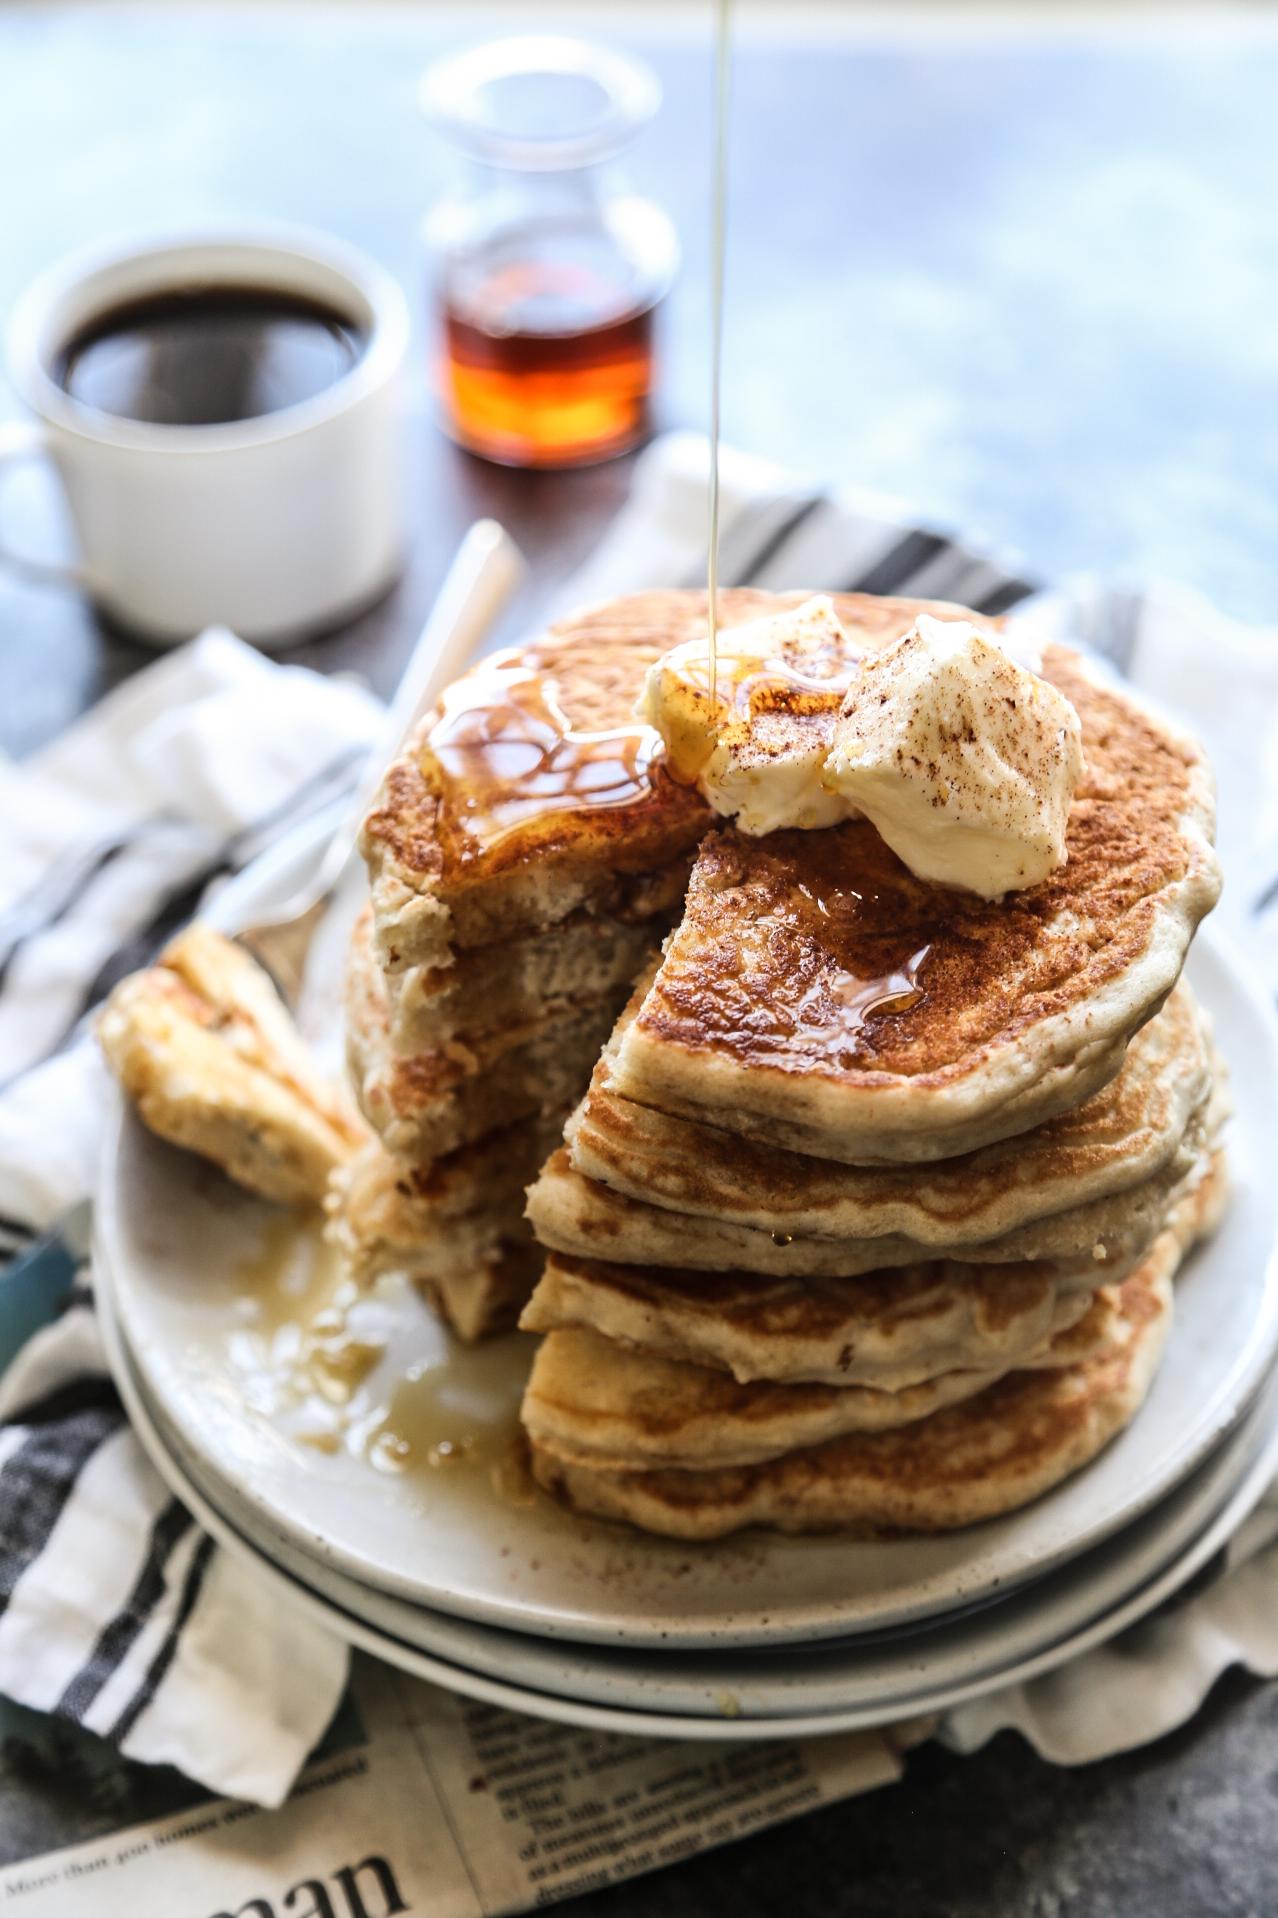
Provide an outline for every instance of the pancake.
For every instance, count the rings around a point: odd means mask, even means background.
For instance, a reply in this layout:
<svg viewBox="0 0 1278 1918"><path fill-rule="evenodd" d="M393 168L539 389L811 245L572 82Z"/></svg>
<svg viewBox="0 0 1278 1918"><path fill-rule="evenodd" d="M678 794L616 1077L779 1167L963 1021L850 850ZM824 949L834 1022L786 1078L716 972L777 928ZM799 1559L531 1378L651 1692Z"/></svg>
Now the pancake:
<svg viewBox="0 0 1278 1918"><path fill-rule="evenodd" d="M575 1172L566 1147L553 1152L528 1194L528 1214L539 1242L554 1252L627 1264L796 1277L848 1278L890 1267L913 1265L942 1249L957 1262L980 1265L1046 1260L1060 1267L1095 1266L1099 1282L1124 1259L1143 1251L1158 1231L1179 1187L1210 1149L1224 1117L1224 1094L1213 1094L1192 1118L1174 1157L1141 1183L1022 1225L991 1240L936 1249L895 1233L863 1239L807 1237L669 1211L628 1197Z"/></svg>
<svg viewBox="0 0 1278 1918"><path fill-rule="evenodd" d="M882 1432L917 1423L986 1389L1012 1368L949 1371L895 1391L851 1384L782 1383L769 1380L740 1383L722 1372L613 1344L596 1331L580 1329L551 1332L539 1346L521 1410L522 1423L533 1445L563 1461L617 1473L669 1467L698 1472L771 1460L855 1432ZM1112 1340L1118 1293L1106 1287L1092 1296L1084 1314L1063 1327L1050 1327L1048 1337L1018 1361L1017 1369L1078 1363L1105 1349Z"/></svg>
<svg viewBox="0 0 1278 1918"><path fill-rule="evenodd" d="M525 1190L557 1129L556 1115L538 1115L488 1135L483 1140L425 1165L415 1166L396 1159L375 1140L331 1178L326 1203L326 1235L341 1251L347 1272L361 1285L371 1285L385 1273L399 1271L416 1280L445 1280L453 1271L489 1261L499 1252L534 1243L523 1214Z"/></svg>
<svg viewBox="0 0 1278 1918"><path fill-rule="evenodd" d="M1178 1154L1190 1120L1210 1087L1211 1059L1204 1024L1183 982L1156 1016L1134 1036L1117 1077L1080 1107L1018 1137L930 1166L855 1167L793 1153L623 1099L613 1091L611 1059L644 993L633 998L594 1073L586 1099L570 1120L566 1136L573 1170L647 1204L770 1232L806 1237L867 1239L897 1235L921 1246L946 1248L991 1240L1023 1224L1129 1188L1159 1173Z"/></svg>
<svg viewBox="0 0 1278 1918"><path fill-rule="evenodd" d="M581 913L549 930L458 953L452 966L417 967L387 976L391 1044L397 1052L413 1055L456 1039L467 1040L503 1027L520 1026L579 1002L617 995L628 988L642 964L658 947L666 922L646 919L634 925Z"/></svg>
<svg viewBox="0 0 1278 1918"><path fill-rule="evenodd" d="M681 924L669 941L653 984L615 1051L611 1086L620 1096L793 1150L856 1164L932 1161L1008 1138L1075 1107L1118 1073L1129 1038L1160 1006L1177 980L1193 931L1219 895L1212 782L1200 749L1058 646L1045 650L1042 674L1074 703L1082 724L1086 768L1070 811L1066 864L1042 884L992 902L915 880L866 821L751 839L731 829L709 833L698 851Z"/></svg>
<svg viewBox="0 0 1278 1918"><path fill-rule="evenodd" d="M535 1333L573 1327L591 1328L611 1341L668 1359L724 1370L741 1382L764 1379L899 1391L948 1371L1006 1371L1087 1312L1100 1278L1092 1261L1069 1273L1042 1261L1002 1267L965 1266L937 1261L843 1279L767 1279L752 1275L624 1266L551 1255L520 1324Z"/></svg>
<svg viewBox="0 0 1278 1918"><path fill-rule="evenodd" d="M854 1434L756 1464L708 1470L611 1471L560 1459L534 1440L531 1445L532 1473L544 1488L579 1512L626 1521L650 1532L691 1540L714 1539L757 1524L792 1533L839 1531L862 1537L897 1531L928 1533L951 1530L1009 1513L1040 1496L1089 1463L1135 1416L1157 1369L1172 1316L1172 1277L1182 1252L1175 1233L1166 1232L1113 1298L1103 1349L1068 1366L1014 1371L975 1396L896 1430Z"/></svg>
<svg viewBox="0 0 1278 1918"><path fill-rule="evenodd" d="M304 1205L321 1203L330 1174L358 1151L367 1134L344 1097L316 1068L269 976L241 947L197 921L167 945L154 965L128 976L114 988L98 1020L98 1036L109 1065L148 1128L174 1144L215 1162L238 1184L278 1203Z"/></svg>
<svg viewBox="0 0 1278 1918"><path fill-rule="evenodd" d="M447 1272L418 1276L416 1284L429 1304L460 1339L469 1344L513 1329L536 1281L540 1260L534 1244L505 1246L472 1266L459 1264Z"/></svg>
<svg viewBox="0 0 1278 1918"><path fill-rule="evenodd" d="M367 939L352 942L346 976L346 1032L348 1069L360 1109L392 1155L416 1164L431 1161L542 1111L565 1108L579 1094L618 1010L616 996L563 1007L535 1019L404 1057L392 1047L385 978Z"/></svg>
<svg viewBox="0 0 1278 1918"><path fill-rule="evenodd" d="M456 951L553 925L582 909L630 921L678 909L690 860L714 818L696 791L669 778L659 736L633 717L646 670L671 647L706 634L706 595L691 591L650 591L606 602L562 621L524 647L490 654L450 687L389 770L360 836L368 867L378 952L387 971L448 964ZM947 611L935 604L848 594L833 599L853 652L885 644L906 630L920 610ZM809 597L729 589L718 595L719 623L728 629ZM971 616L986 631L1002 623Z"/></svg>
<svg viewBox="0 0 1278 1918"><path fill-rule="evenodd" d="M1136 1254L1118 1267L1048 1260L985 1266L937 1260L848 1278L765 1279L754 1275L638 1267L552 1255L521 1321L524 1329L541 1333L572 1326L590 1328L616 1343L667 1358L728 1371L739 1381L761 1380L871 1386L892 1392L953 1370L1010 1369L1052 1333L1083 1316L1100 1281L1119 1283L1142 1255ZM1163 1226L1187 1245L1215 1229L1228 1197L1223 1152L1218 1148L1202 1157L1173 1195Z"/></svg>

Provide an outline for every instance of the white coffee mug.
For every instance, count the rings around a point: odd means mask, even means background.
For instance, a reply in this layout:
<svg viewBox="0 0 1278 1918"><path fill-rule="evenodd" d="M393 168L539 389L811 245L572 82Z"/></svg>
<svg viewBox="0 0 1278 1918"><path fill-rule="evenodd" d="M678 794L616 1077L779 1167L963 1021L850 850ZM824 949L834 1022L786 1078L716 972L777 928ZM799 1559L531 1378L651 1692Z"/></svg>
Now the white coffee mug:
<svg viewBox="0 0 1278 1918"><path fill-rule="evenodd" d="M78 564L67 568L8 550L0 527L0 561L28 577L78 585L112 618L152 644L170 644L217 623L263 645L281 647L351 617L386 591L400 570L404 545L402 380L409 330L405 299L393 279L353 249L310 233L254 232L248 235L205 234L72 258L48 272L23 295L11 321L8 345L13 384L38 420L0 426L0 462L48 456L66 494L79 548ZM95 319L135 301L204 285L286 293L322 304L350 321L362 345L350 368L312 397L252 419L196 426L158 424L114 416L76 400L55 377L59 353Z"/></svg>

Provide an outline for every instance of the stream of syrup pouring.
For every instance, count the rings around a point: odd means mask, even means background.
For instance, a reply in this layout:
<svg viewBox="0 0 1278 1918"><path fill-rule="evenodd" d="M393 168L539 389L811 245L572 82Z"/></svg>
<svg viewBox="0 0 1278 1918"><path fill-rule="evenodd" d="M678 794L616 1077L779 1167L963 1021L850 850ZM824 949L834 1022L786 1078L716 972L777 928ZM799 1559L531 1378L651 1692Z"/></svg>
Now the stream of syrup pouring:
<svg viewBox="0 0 1278 1918"><path fill-rule="evenodd" d="M707 603L711 731L717 731L719 710L717 697L718 563L720 496L720 440L723 316L726 238L727 148L730 60L730 0L715 0L714 146L713 150L710 311L710 456L708 500Z"/></svg>

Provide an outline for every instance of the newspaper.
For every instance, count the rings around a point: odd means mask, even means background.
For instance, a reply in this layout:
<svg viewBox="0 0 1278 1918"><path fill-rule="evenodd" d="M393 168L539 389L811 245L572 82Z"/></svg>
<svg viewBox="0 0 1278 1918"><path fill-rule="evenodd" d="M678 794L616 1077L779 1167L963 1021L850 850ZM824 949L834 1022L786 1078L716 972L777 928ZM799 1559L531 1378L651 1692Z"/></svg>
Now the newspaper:
<svg viewBox="0 0 1278 1918"><path fill-rule="evenodd" d="M365 1659L356 1660L349 1703L282 1809L272 1811L209 1796L174 1774L140 1772L131 1791L107 1747L53 1758L67 1783L67 1813L94 1827L93 1834L22 1859L11 1854L19 1837L7 1789L3 1839L11 1860L0 1867L0 1906L25 1918L143 1918L161 1912L192 1918L470 1918L531 1909L675 1862L743 1835L899 1778L903 1752L931 1729L924 1725L801 1740L694 1743L638 1738L563 1726L464 1699ZM7 1787L19 1771L11 1726L0 1743ZM180 1797L159 1816L138 1813L148 1797ZM31 1718L30 1737L49 1737L48 1722Z"/></svg>

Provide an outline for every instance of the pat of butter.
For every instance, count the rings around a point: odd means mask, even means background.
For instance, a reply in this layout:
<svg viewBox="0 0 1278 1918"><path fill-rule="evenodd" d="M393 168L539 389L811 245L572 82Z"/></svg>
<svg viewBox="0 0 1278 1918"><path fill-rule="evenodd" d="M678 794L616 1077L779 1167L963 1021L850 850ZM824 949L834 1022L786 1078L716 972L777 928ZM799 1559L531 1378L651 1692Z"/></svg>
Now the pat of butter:
<svg viewBox="0 0 1278 1918"><path fill-rule="evenodd" d="M825 778L850 807L871 821L889 846L917 877L991 897L1039 883L1065 862L1066 820L1083 768L1080 722L1072 704L1048 682L1029 671L969 622L921 615L909 631L881 652L867 656L843 703L825 769Z"/></svg>
<svg viewBox="0 0 1278 1918"><path fill-rule="evenodd" d="M662 735L674 777L698 787L713 809L753 836L781 829L826 827L849 815L847 803L824 784L825 763L843 697L860 666L862 651L850 641L827 596L815 596L796 608L720 632L713 688L707 641L700 638L675 648L649 669L637 712Z"/></svg>
<svg viewBox="0 0 1278 1918"><path fill-rule="evenodd" d="M820 829L850 818L868 818L915 876L989 897L1037 884L1064 862L1068 811L1082 771L1081 727L1070 701L1028 667L1038 654L1027 636L1001 643L966 619L921 615L903 636L876 652L844 629L828 596L814 596L797 607L720 633L713 688L707 642L701 638L675 648L649 669L637 713L662 735L674 777L697 786L713 809L752 837L786 829Z"/></svg>

